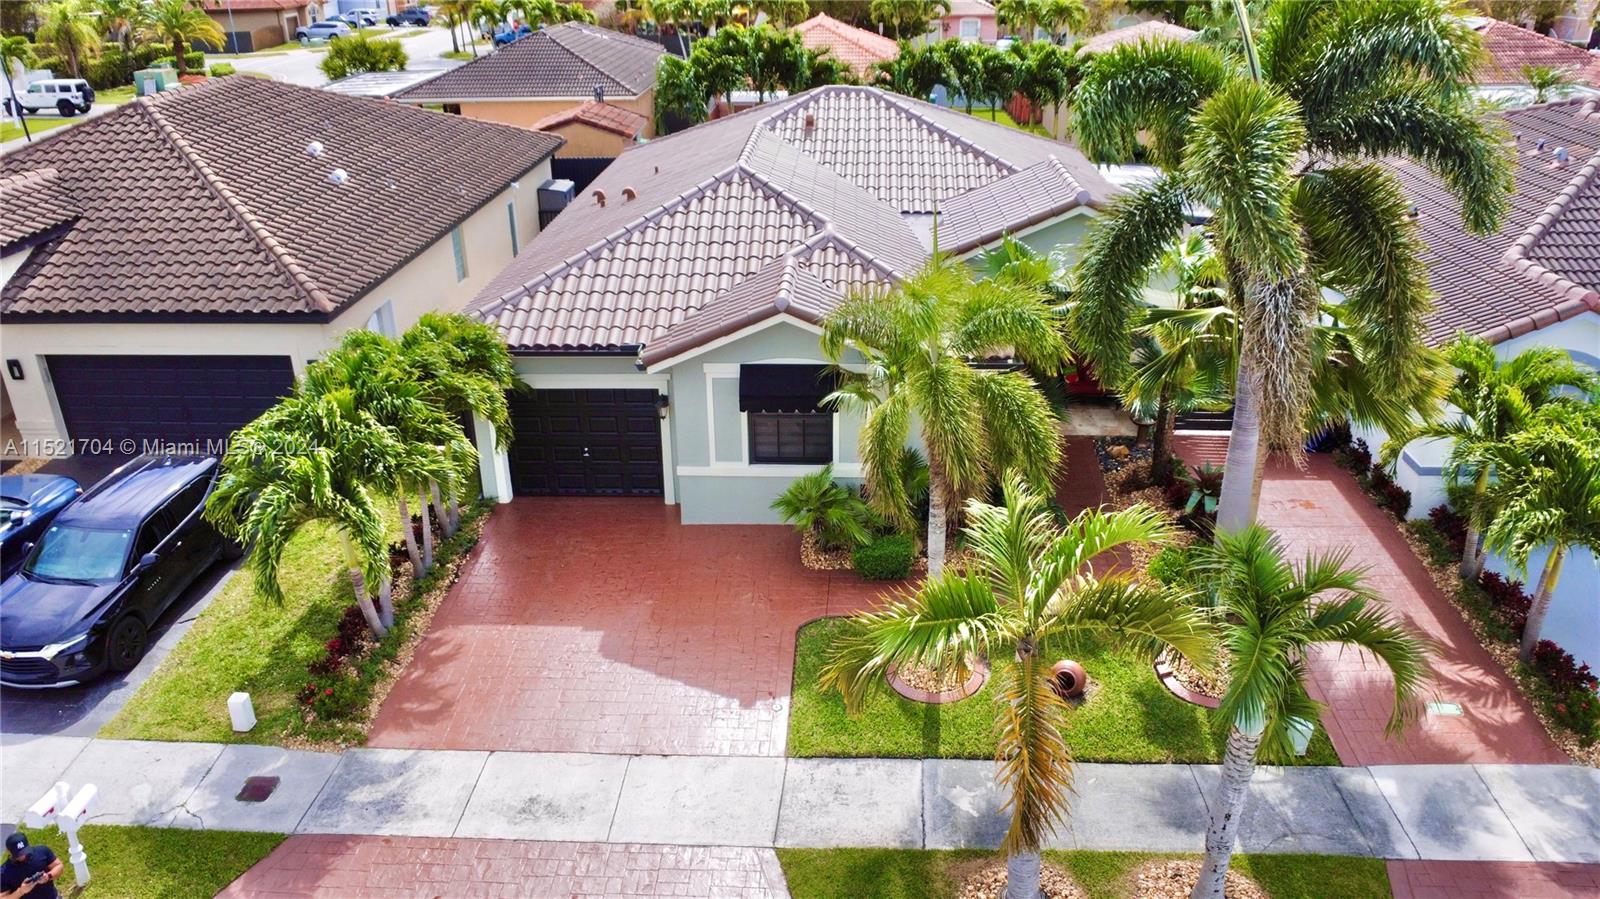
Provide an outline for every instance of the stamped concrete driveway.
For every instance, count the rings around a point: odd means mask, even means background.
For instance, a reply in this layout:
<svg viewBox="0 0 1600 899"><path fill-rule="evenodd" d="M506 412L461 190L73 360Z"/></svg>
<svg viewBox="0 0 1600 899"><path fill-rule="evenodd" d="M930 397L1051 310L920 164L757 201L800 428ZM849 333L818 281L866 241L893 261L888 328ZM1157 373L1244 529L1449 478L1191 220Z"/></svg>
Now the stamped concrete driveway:
<svg viewBox="0 0 1600 899"><path fill-rule="evenodd" d="M431 630L380 711L368 743L374 747L681 754L772 755L784 754L796 628L813 618L852 612L881 592L849 572L815 573L800 566L798 538L787 526L682 526L676 508L648 498L520 499L495 510L477 550L435 618Z"/></svg>

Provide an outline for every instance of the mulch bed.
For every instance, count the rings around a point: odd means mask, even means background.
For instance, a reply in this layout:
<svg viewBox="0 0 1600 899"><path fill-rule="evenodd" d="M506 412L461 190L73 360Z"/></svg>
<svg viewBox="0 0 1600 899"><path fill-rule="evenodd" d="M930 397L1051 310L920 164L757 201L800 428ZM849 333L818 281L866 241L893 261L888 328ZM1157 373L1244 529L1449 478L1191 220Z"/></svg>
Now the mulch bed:
<svg viewBox="0 0 1600 899"><path fill-rule="evenodd" d="M1149 444L1138 446L1134 437L1117 436L1119 437L1100 437L1095 439L1095 449L1102 473L1111 472L1138 461L1148 461L1152 454L1152 448Z"/></svg>
<svg viewBox="0 0 1600 899"><path fill-rule="evenodd" d="M958 893L959 899L1002 899L1007 885L1006 865L1004 860L983 862L979 868L956 875L962 877ZM1089 895L1066 871L1047 863L1043 868L1041 878L1042 893L1048 899L1088 899Z"/></svg>
<svg viewBox="0 0 1600 899"><path fill-rule="evenodd" d="M1133 871L1129 876L1131 889L1128 894L1143 899L1188 899L1202 871L1202 863L1197 861L1165 860L1146 863ZM1252 879L1231 868L1226 875L1226 895L1231 899L1271 899L1270 894Z"/></svg>
<svg viewBox="0 0 1600 899"><path fill-rule="evenodd" d="M1130 546L1127 551L1135 570L1142 573L1146 570L1151 559L1168 545L1188 546L1198 538L1195 532L1181 524L1181 516L1167 504L1165 491L1160 487L1149 485L1150 459L1143 458L1105 470L1104 478L1108 501L1107 505L1116 510L1126 509L1141 503L1161 511L1174 528L1173 538L1162 545L1142 544Z"/></svg>

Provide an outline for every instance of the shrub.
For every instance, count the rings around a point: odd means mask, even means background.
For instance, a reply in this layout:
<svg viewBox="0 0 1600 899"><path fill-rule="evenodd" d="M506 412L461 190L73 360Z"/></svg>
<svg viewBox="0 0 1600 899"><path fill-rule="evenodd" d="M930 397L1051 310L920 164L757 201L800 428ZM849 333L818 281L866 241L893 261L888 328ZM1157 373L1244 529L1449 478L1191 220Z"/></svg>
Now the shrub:
<svg viewBox="0 0 1600 899"><path fill-rule="evenodd" d="M1531 600L1525 592L1521 582L1504 578L1491 571L1485 571L1480 574L1478 582L1497 618L1516 635L1524 630L1531 607Z"/></svg>
<svg viewBox="0 0 1600 899"><path fill-rule="evenodd" d="M200 51L185 52L184 58L185 72L190 73L200 73L205 71L205 54ZM175 56L165 55L151 60L148 67L157 68L177 68L177 62Z"/></svg>
<svg viewBox="0 0 1600 899"><path fill-rule="evenodd" d="M299 692L299 699L302 704L310 707L319 719L336 719L349 717L365 703L366 698L362 683L357 677L334 674L319 681L310 682Z"/></svg>
<svg viewBox="0 0 1600 899"><path fill-rule="evenodd" d="M1435 507L1429 511L1428 520L1450 548L1454 556L1458 557L1463 553L1466 539L1467 519L1445 504Z"/></svg>
<svg viewBox="0 0 1600 899"><path fill-rule="evenodd" d="M1355 439L1346 447L1335 452L1335 462L1341 467L1358 475L1367 473L1372 467L1372 455L1370 449L1363 439Z"/></svg>
<svg viewBox="0 0 1600 899"><path fill-rule="evenodd" d="M230 63L223 62L219 63L213 63L209 68L209 75L213 77L223 77L235 74L236 70L235 66Z"/></svg>
<svg viewBox="0 0 1600 899"><path fill-rule="evenodd" d="M84 76L95 89L100 90L125 86L132 83L134 73L140 66L136 57L125 53L117 46L107 46L101 56L88 62L84 69Z"/></svg>
<svg viewBox="0 0 1600 899"><path fill-rule="evenodd" d="M903 534L893 534L881 537L866 545L856 549L852 557L854 570L865 578L873 580L902 580L909 576L915 557L915 542L911 536Z"/></svg>
<svg viewBox="0 0 1600 899"><path fill-rule="evenodd" d="M1412 501L1411 494L1404 488L1385 476L1383 485L1378 493L1378 500L1379 504L1390 511L1400 522L1406 521Z"/></svg>
<svg viewBox="0 0 1600 899"><path fill-rule="evenodd" d="M1592 745L1600 736L1600 698L1595 692L1600 686L1600 681L1587 666L1578 664L1573 656L1552 641L1542 640L1536 645L1530 666L1542 682L1541 700L1547 711L1558 723L1572 731L1585 746Z"/></svg>
<svg viewBox="0 0 1600 899"><path fill-rule="evenodd" d="M1189 548L1175 545L1169 545L1156 554L1149 562L1147 572L1151 578L1165 585L1172 585L1186 580L1191 562Z"/></svg>
<svg viewBox="0 0 1600 899"><path fill-rule="evenodd" d="M1493 603L1484 589L1476 583L1461 580L1458 585L1455 596L1457 603L1464 608L1483 626L1490 637L1501 642L1516 642L1519 637L1518 632L1511 629L1497 613Z"/></svg>
<svg viewBox="0 0 1600 899"><path fill-rule="evenodd" d="M331 81L362 73L405 70L408 62L408 57L400 41L389 39L374 39L364 35L354 35L335 39L330 42L328 50L320 65L322 71Z"/></svg>
<svg viewBox="0 0 1600 899"><path fill-rule="evenodd" d="M1431 564L1437 567L1447 567L1459 559L1460 554L1459 550L1452 550L1448 539L1438 531L1432 521L1419 519L1404 522L1404 526L1425 544Z"/></svg>
<svg viewBox="0 0 1600 899"><path fill-rule="evenodd" d="M819 471L797 479L771 503L771 508L779 513L784 521L803 533L814 533L825 548L853 548L864 544L872 537L868 528L869 512L864 501L852 490L834 482L832 464Z"/></svg>

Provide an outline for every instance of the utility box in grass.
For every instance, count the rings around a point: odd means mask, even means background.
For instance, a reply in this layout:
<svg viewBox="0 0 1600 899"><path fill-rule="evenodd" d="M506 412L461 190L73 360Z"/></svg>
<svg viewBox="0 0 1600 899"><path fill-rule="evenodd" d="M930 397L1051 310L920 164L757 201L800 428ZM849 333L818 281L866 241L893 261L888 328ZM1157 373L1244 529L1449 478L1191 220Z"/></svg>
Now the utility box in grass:
<svg viewBox="0 0 1600 899"><path fill-rule="evenodd" d="M148 96L175 87L179 84L178 72L172 68L150 68L138 70L134 73L134 84L137 96Z"/></svg>

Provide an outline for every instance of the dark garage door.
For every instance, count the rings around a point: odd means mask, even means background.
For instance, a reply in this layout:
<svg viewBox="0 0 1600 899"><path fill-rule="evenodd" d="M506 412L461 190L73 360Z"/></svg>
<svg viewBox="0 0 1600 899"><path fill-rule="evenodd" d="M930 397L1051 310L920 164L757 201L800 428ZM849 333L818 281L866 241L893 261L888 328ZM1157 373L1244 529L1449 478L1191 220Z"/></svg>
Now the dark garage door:
<svg viewBox="0 0 1600 899"><path fill-rule="evenodd" d="M106 440L118 443L125 439L188 443L220 440L259 415L292 389L293 375L290 359L284 356L48 356L49 372L69 435L76 441Z"/></svg>
<svg viewBox="0 0 1600 899"><path fill-rule="evenodd" d="M660 495L663 491L660 425L654 390L538 390L511 394L511 412L515 438L509 454L515 495Z"/></svg>

